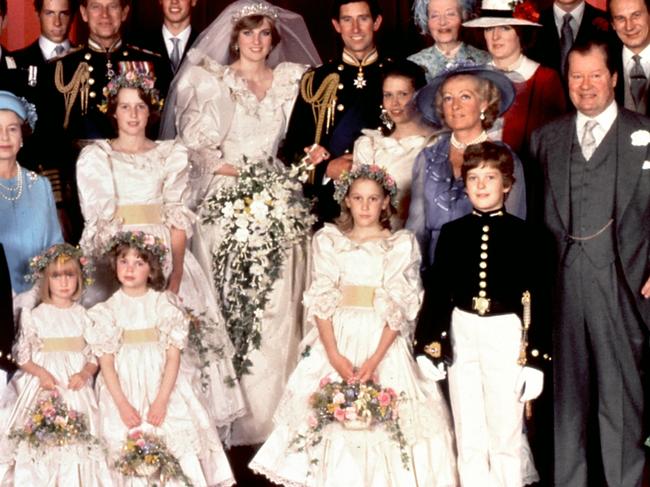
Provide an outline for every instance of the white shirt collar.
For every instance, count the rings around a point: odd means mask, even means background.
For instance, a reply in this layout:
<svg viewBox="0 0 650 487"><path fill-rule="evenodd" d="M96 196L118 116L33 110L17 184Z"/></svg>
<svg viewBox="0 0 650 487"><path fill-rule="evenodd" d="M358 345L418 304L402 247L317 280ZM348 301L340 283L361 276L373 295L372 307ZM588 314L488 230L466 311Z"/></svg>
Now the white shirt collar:
<svg viewBox="0 0 650 487"><path fill-rule="evenodd" d="M528 81L535 73L540 64L537 62L530 59L522 54L515 63L511 66L509 70L503 71L514 83ZM497 69L492 59L488 64L496 68Z"/></svg>
<svg viewBox="0 0 650 487"><path fill-rule="evenodd" d="M165 45L170 56L173 48L173 44L171 40L173 37L180 39L179 46L180 52L183 53L188 42L191 32L191 25L189 25L181 32L177 35L173 35L163 23L162 29L162 33Z"/></svg>
<svg viewBox="0 0 650 487"><path fill-rule="evenodd" d="M623 51L622 55L623 59L623 65L627 68L631 68L631 64L628 66L629 63L633 63L632 56L633 58L634 54L627 46L623 46ZM650 44L639 53L639 55L641 58L641 62L645 69L648 64L650 64ZM629 69L625 69L625 74L628 74Z"/></svg>
<svg viewBox="0 0 650 487"><path fill-rule="evenodd" d="M54 50L60 44L54 42L47 38L42 35L38 38L38 43L41 51L46 60L48 60L55 57ZM67 38L64 42L60 43L66 51L70 48L70 43Z"/></svg>
<svg viewBox="0 0 650 487"><path fill-rule="evenodd" d="M561 36L561 30L564 20L564 15L567 13L571 14L575 22L575 26L573 22L571 25L573 31L574 39L577 35L578 30L584 15L585 7L585 2L583 1L576 7L571 11L567 12L558 7L556 3L553 4L553 8L554 18L557 30L559 35Z"/></svg>
<svg viewBox="0 0 650 487"><path fill-rule="evenodd" d="M579 141L584 130L584 124L589 120L594 120L599 124L596 133L594 134L598 144L600 143L613 124L617 116L618 110L616 101L612 101L603 112L594 117L589 117L577 110L576 121L576 128Z"/></svg>

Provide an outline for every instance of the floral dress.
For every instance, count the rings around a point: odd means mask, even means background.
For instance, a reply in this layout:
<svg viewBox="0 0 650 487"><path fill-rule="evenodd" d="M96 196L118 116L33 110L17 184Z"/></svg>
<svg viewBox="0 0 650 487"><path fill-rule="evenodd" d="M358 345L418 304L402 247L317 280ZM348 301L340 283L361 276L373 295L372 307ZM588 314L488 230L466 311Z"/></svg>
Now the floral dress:
<svg viewBox="0 0 650 487"><path fill-rule="evenodd" d="M304 297L308 319L314 322L316 317L331 320L339 352L358 367L376 350L385 326L399 333L376 370L378 384L404 394L405 398L399 406L399 422L406 441L406 449L409 456L409 469L403 467L398 444L384 428L378 426L372 429L359 431L349 430L336 423L325 426L321 432L323 439L318 445L299 452L291 443L297 436L308 432L309 398L318 389L321 379L328 377L340 379L330 364L316 328L305 339L303 357L291 377L275 416L276 428L249 465L252 469L265 475L274 482L289 486L411 486L448 487L457 485L454 447L449 412L437 384L423 377L411 355L411 343L415 319L421 305L422 291L419 276L420 255L417 242L410 232L401 230L387 238L358 244L352 241L333 225L327 224L313 238L313 280ZM347 286L374 287L374 297L371 307L347 304L342 295Z"/></svg>
<svg viewBox="0 0 650 487"><path fill-rule="evenodd" d="M195 215L185 206L188 187L189 164L185 147L173 141L158 141L155 147L143 153L129 154L113 150L108 141L99 141L83 149L77 164L77 178L81 206L85 221L81 244L86 252L97 257L103 252L109 239L119 231L142 231L160 238L170 248L170 226L184 230L188 238L192 236ZM223 319L208 279L191 252L186 250L183 261L183 273L179 294L184 306L212 321L206 335L210 345L222 353L210 356L204 374L210 380L201 380L198 368L203 363L192 346L184 353L182 367L185 372L196 376L195 381L210 408L217 426L226 426L245 412L244 400L236 380L233 387L229 379L236 377L231 360L234 350L226 333ZM92 297L88 305L106 300L117 287L117 283L109 277L113 274L105 261L100 263L97 282L88 292ZM138 218L127 213L141 208L158 210L154 218ZM171 272L171 258L166 258L164 269L166 276Z"/></svg>
<svg viewBox="0 0 650 487"><path fill-rule="evenodd" d="M169 292L162 293L150 289L140 297L132 297L119 290L110 298L87 311L94 324L86 332L86 340L96 355L113 354L115 367L121 388L129 402L137 411L144 422L151 404L158 394L166 361L166 351L171 346L183 351L187 342L189 321L177 305L177 298ZM194 486L228 486L234 484L234 479L211 417L200 401L187 375L179 373L170 397L163 423L152 431L162 439ZM118 458L129 429L123 422L113 399L100 373L96 385L99 403L100 433L107 445L111 464ZM146 485L146 479L128 479L113 470L114 485Z"/></svg>
<svg viewBox="0 0 650 487"><path fill-rule="evenodd" d="M177 83L176 125L180 140L188 147L192 166L191 183L195 204L237 182L235 177L213 174L224 162L239 168L260 161L272 168L282 164L276 157L278 148L285 135L289 118L298 93L300 79L305 69L303 65L284 62L274 68L272 85L261 101L252 93L231 67L221 65L208 58L203 58L193 50L188 54L195 63ZM248 414L233 423L231 443L235 445L263 443L272 429L272 416L288 378L296 363L298 345L302 336L302 315L301 296L305 286L306 250L301 244L285 250L284 263L269 295L268 303L262 311L261 339L260 348L249 352L248 357L252 364L250 371L239 379L244 392ZM199 223L192 244L192 249L203 269L211 276L215 275L212 253L219 248L223 232L218 223ZM215 287L215 292L219 297L229 290ZM237 330L230 329L232 337L238 334Z"/></svg>
<svg viewBox="0 0 650 487"><path fill-rule="evenodd" d="M93 486L112 486L111 478L103 451L99 446L82 444L62 446L45 450L35 449L24 442L17 444L6 437L12 429L21 429L28 418L30 412L46 392L41 388L39 378L21 370L14 375L3 397L0 414L0 485L65 487L73 485ZM86 416L89 433L98 439L99 409L92 385L88 383L76 391L67 388L71 376L81 371L87 363L97 363L90 349L81 339L91 322L84 308L77 303L68 308L60 308L51 304L44 303L33 309L22 309L19 337L13 351L19 366L31 361L47 370L55 379L58 385L56 390L68 407ZM63 339L81 341L77 351L49 350L48 343L50 339L59 340Z"/></svg>

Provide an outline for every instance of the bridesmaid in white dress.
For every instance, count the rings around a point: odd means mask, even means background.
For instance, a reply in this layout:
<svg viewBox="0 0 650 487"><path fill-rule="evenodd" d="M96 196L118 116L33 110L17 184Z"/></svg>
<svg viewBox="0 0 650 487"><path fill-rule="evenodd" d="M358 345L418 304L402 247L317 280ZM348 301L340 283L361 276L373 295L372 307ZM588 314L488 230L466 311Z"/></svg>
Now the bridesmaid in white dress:
<svg viewBox="0 0 650 487"><path fill-rule="evenodd" d="M393 232L403 228L407 217L411 195L412 168L416 157L423 148L434 141L434 129L423 118L414 101L417 91L426 85L424 70L412 61L397 61L388 68L383 76L383 92L382 129L363 129L363 134L355 143L353 155L353 164L375 164L385 169L396 180L398 191L398 204L396 213L391 217L391 225Z"/></svg>
<svg viewBox="0 0 650 487"><path fill-rule="evenodd" d="M241 0L230 5L201 36L188 56L172 88L165 118L173 108L178 137L188 147L193 167L192 184L197 203L224 188L236 183L240 168L251 161L268 161L277 168L282 164L275 156L286 131L288 121L298 92L300 79L307 66L283 60L319 61L301 17L262 1ZM233 445L251 445L263 442L271 431L273 412L297 359L297 349L302 335L301 326L302 315L301 296L305 285L306 249L299 245L287 250L281 276L275 281L262 317L261 345L246 354L253 366L240 378L249 414L234 422L231 441ZM204 270L214 276L212 253L220 246L221 238L218 224L199 224L191 246ZM214 289L219 295L228 289ZM163 120L163 132L168 122Z"/></svg>
<svg viewBox="0 0 650 487"><path fill-rule="evenodd" d="M188 187L189 164L185 147L173 141L152 141L145 136L145 129L156 106L150 102L157 99L149 77L141 74L129 79L122 74L108 85L112 90L108 99L108 113L116 117L119 135L116 139L99 141L84 148L77 161L77 178L81 207L85 223L80 245L103 264L104 272L98 272L98 277L104 277L93 288L92 304L105 300L116 288L116 283L111 281L106 261L100 261L108 239L121 230L140 230L160 238L171 248L171 266L166 266L167 288L181 298L183 305L211 320L211 324L206 331L208 345L222 351L220 355L211 355L207 372L210 380L201 380L197 371L198 357L189 351L183 354L182 370L195 376L195 386L204 393L217 426L226 426L244 413L245 406L242 394L236 381L233 387L229 379L236 377L232 362L234 350L225 330L225 325L208 279L194 257L186 248L186 241L192 234L195 216L185 205Z"/></svg>

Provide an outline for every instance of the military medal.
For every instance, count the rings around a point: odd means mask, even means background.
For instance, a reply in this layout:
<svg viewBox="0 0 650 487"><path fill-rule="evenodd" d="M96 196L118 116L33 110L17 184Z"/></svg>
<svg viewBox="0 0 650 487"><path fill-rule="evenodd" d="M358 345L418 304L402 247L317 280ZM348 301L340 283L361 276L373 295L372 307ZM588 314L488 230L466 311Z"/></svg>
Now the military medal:
<svg viewBox="0 0 650 487"><path fill-rule="evenodd" d="M482 316L489 312L490 308L490 299L483 297L472 297L472 308L479 313L478 314Z"/></svg>
<svg viewBox="0 0 650 487"><path fill-rule="evenodd" d="M353 83L354 85L357 89L361 89L365 87L367 85L367 81L365 80L363 71L361 65L360 67L356 77Z"/></svg>
<svg viewBox="0 0 650 487"><path fill-rule="evenodd" d="M375 48L365 56L363 60L359 60L344 48L342 59L346 64L358 67L357 77L353 80L353 84L356 89L364 89L367 85L367 81L364 76L363 68L377 61L378 54Z"/></svg>
<svg viewBox="0 0 650 487"><path fill-rule="evenodd" d="M115 76L115 72L113 69L113 65L110 59L111 58L107 58L106 68L107 70L106 75L109 80L113 78Z"/></svg>

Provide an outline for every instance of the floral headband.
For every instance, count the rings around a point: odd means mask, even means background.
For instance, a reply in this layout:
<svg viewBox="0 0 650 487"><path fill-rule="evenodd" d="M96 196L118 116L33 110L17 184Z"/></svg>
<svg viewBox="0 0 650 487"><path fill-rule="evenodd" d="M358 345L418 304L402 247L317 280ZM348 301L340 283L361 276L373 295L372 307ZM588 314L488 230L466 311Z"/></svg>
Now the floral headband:
<svg viewBox="0 0 650 487"><path fill-rule="evenodd" d="M81 269L83 282L85 286L90 286L94 281L92 275L95 269L90 260L85 257L82 250L77 246L73 246L67 243L53 245L43 253L32 258L29 263L30 273L25 276L26 282L34 283L42 276L45 269L51 264L60 260L65 261L71 259L79 262Z"/></svg>
<svg viewBox="0 0 650 487"><path fill-rule="evenodd" d="M135 62L120 62L119 70L120 74L114 76L103 90L104 101L98 108L105 114L108 109L108 103L111 98L117 97L120 89L125 88L139 89L143 91L146 97L149 97L152 106L161 111L165 101L160 96L159 90L155 88L155 76L149 70L148 63L139 63L135 66Z"/></svg>
<svg viewBox="0 0 650 487"><path fill-rule="evenodd" d="M140 231L131 232L130 230L125 232L119 232L110 239L105 249L105 253L109 253L117 247L121 245L127 245L140 251L149 253L156 257L161 265L164 263L165 257L168 251L167 247L160 238L154 236Z"/></svg>
<svg viewBox="0 0 650 487"><path fill-rule="evenodd" d="M243 18L255 15L262 15L268 17L274 21L277 21L278 17L278 13L276 9L271 5L261 2L243 6L239 11L235 12L232 16L232 23L235 24Z"/></svg>
<svg viewBox="0 0 650 487"><path fill-rule="evenodd" d="M378 183L389 195L391 205L396 209L398 205L397 194L397 186L395 180L388 173L385 169L377 165L360 164L353 167L351 171L344 171L340 177L335 183L335 187L334 198L339 204L342 203L348 192L350 187L355 180L360 179L369 179Z"/></svg>

